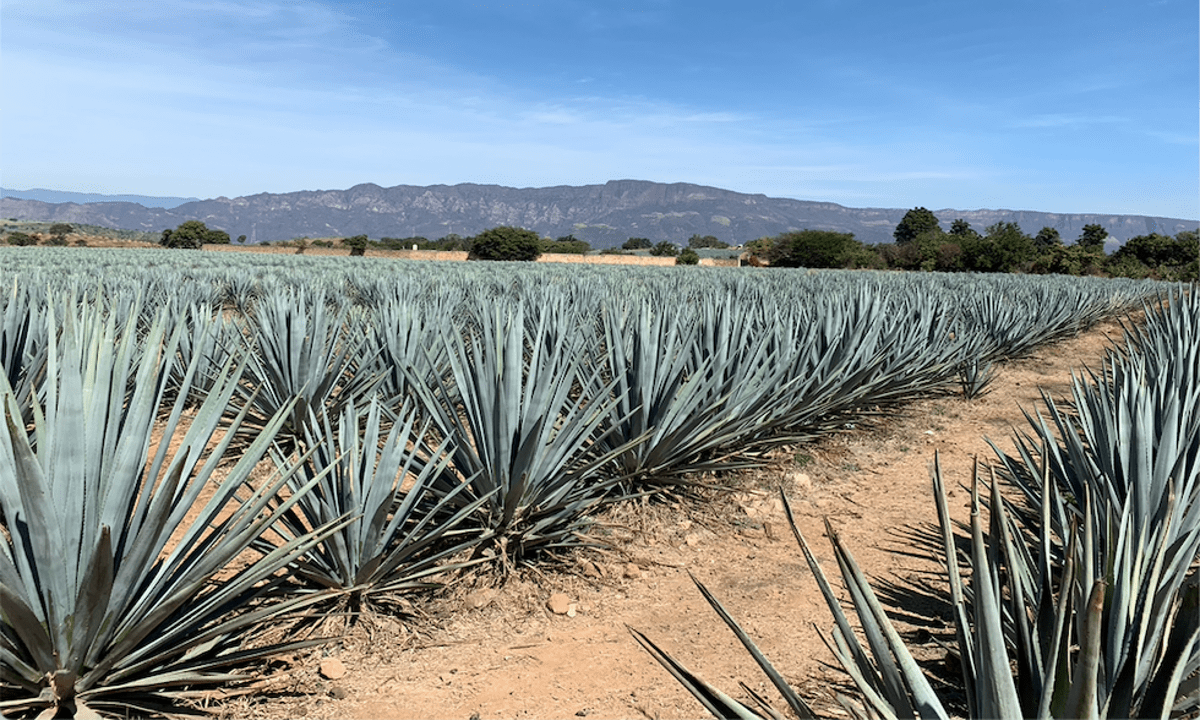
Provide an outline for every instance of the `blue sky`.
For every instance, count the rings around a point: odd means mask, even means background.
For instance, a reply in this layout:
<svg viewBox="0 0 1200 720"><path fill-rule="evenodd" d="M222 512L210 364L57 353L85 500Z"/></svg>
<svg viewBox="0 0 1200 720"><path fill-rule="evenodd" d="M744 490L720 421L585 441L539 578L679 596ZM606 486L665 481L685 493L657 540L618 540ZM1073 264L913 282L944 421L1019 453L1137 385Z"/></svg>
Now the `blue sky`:
<svg viewBox="0 0 1200 720"><path fill-rule="evenodd" d="M1200 218L1200 8L1195 0L1106 2L1102 0L791 1L573 0L552 1L228 0L2 0L0 7L0 183L9 188L209 197L349 187L366 181L383 185L476 182L525 187L590 184L625 178L691 183L861 207L999 208Z"/></svg>

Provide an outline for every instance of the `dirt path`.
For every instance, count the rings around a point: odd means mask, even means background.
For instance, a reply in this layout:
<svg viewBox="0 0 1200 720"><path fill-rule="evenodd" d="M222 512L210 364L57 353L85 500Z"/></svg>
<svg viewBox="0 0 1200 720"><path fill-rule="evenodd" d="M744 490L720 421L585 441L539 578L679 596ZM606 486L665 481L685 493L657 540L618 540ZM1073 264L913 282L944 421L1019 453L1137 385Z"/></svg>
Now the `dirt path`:
<svg viewBox="0 0 1200 720"><path fill-rule="evenodd" d="M637 628L699 675L738 698L740 679L783 709L782 700L692 584L688 570L716 594L779 669L824 714L841 714L830 693L840 676L824 666L833 661L816 630L827 631L833 622L789 530L773 488L785 487L801 526L829 575L837 576L822 521L829 517L896 618L920 621L938 617L942 606L919 591L927 582L937 583L942 568L913 536L936 527L928 468L937 449L951 489L951 508L960 520L967 517L968 494L955 486L968 480L973 458L992 459L985 435L1004 449L1012 448L1012 428L1027 425L1021 409L1037 409L1042 387L1056 398L1069 394L1070 372L1083 366L1098 367L1109 337L1120 337L1119 325L1110 323L1003 366L990 394L973 402L951 396L913 404L887 420L781 454L777 464L742 479L742 491L703 503L656 503L648 508L620 508L604 518L614 551L589 554L567 572L526 573L495 590L462 586L431 604L434 629L417 637L393 621L293 661L262 686L285 691L227 700L221 712L240 717L401 718L695 718L705 711L633 640L625 626ZM339 679L326 679L317 671L323 657L340 659L348 673ZM569 615L556 615L546 608L553 593L564 593L573 607ZM936 646L928 643L913 654L937 656Z"/></svg>

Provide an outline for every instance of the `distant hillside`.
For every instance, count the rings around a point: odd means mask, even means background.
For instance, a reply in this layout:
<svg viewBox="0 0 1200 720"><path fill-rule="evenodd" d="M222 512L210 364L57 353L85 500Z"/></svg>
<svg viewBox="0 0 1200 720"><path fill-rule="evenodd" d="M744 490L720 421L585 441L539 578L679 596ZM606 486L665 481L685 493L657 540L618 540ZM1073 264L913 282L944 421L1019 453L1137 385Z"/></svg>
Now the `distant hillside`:
<svg viewBox="0 0 1200 720"><path fill-rule="evenodd" d="M497 225L517 225L554 238L570 234L599 248L618 246L631 236L684 243L692 234L713 235L734 245L796 229L825 229L852 233L867 243L891 242L893 229L908 209L848 208L837 204L767 197L690 184L621 180L600 185L517 188L476 184L382 187L368 183L345 190L309 191L193 201L171 208L156 208L130 202L51 203L6 197L0 199L0 218L94 224L108 227L157 232L195 218L235 236L244 235L252 242L367 234L372 238L421 236L434 240L451 233L467 236ZM1028 211L935 209L945 228L956 218L966 218L978 231L998 221L1014 221L1032 235L1044 226L1056 227L1067 242L1077 237L1085 224L1101 223L1117 241L1152 232L1171 234L1200 226L1200 221L1146 216L1099 214L1060 214Z"/></svg>
<svg viewBox="0 0 1200 720"><path fill-rule="evenodd" d="M37 188L22 191L5 188L0 188L0 197L33 200L49 203L72 203L125 202L136 203L148 208L173 208L185 203L200 200L194 197L168 197L133 195L108 195L96 193L87 193L60 191Z"/></svg>

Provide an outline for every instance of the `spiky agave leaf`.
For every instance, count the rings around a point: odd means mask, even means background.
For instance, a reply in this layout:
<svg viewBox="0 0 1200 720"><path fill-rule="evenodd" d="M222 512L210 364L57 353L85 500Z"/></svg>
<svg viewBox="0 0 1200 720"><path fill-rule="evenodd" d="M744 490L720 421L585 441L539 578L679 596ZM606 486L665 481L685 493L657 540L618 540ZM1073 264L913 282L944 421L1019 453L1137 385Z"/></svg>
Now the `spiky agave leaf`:
<svg viewBox="0 0 1200 720"><path fill-rule="evenodd" d="M855 717L911 717L947 719L948 715L884 613L857 565L827 523L826 528L869 646L863 648L824 573L796 525L786 497L781 495L791 527L836 621L831 649L863 693L870 712L854 703L846 702L845 707ZM815 716L808 705L784 679L712 593L697 581L700 591L744 645L797 715L802 718ZM705 683L695 682L685 668L659 648L638 636L639 642L717 717L747 717L750 710L740 703L712 703L711 698L723 698Z"/></svg>
<svg viewBox="0 0 1200 720"><path fill-rule="evenodd" d="M37 301L30 287L19 286L14 282L11 291L0 295L0 368L14 392L26 423L32 422L32 400L44 376L48 339L44 321L45 303Z"/></svg>
<svg viewBox="0 0 1200 720"><path fill-rule="evenodd" d="M429 318L453 319L454 309L444 296L425 297L417 295L415 288L394 287L389 289L375 306L369 321L370 339L366 347L378 357L379 372L383 375L380 391L390 407L401 406L414 395L409 385L414 382L424 385L432 384L434 374L445 367L444 356L445 346L438 341L435 324Z"/></svg>
<svg viewBox="0 0 1200 720"><path fill-rule="evenodd" d="M762 720L762 716L744 704L731 697L698 676L659 647L644 634L632 628L628 628L638 643L699 701L713 716L725 720Z"/></svg>
<svg viewBox="0 0 1200 720"><path fill-rule="evenodd" d="M970 357L963 360L958 370L958 379L964 397L971 400L980 398L989 392L989 388L998 375L997 368L993 362L981 361L974 357Z"/></svg>
<svg viewBox="0 0 1200 720"><path fill-rule="evenodd" d="M585 366L579 347L583 338L571 333L563 343L548 343L546 325L560 320L549 312L540 313L534 333L527 332L523 305L509 311L498 306L478 310L466 337L453 326L441 330L451 379L436 373L433 389L416 380L412 385L422 401L421 412L431 419L441 437L451 437L451 466L459 477L443 477L434 484L445 495L461 482L470 486L462 502L487 497L481 521L505 552L505 559L520 559L529 553L576 545L589 513L621 478L601 476L600 471L621 449L602 449L596 443L597 432L612 403L608 385L595 380L601 370Z"/></svg>
<svg viewBox="0 0 1200 720"><path fill-rule="evenodd" d="M610 449L627 446L614 460L615 473L652 482L677 481L682 474L705 469L711 460L703 455L720 447L726 439L713 433L721 424L728 397L715 388L708 374L710 361L702 361L698 367L692 367L693 357L688 344L696 318L678 308L658 308L641 302L630 306L613 302L601 308L602 346L605 355L597 362L611 371L615 400L603 427L609 430L599 442ZM629 440L641 437L646 439L629 446Z"/></svg>
<svg viewBox="0 0 1200 720"><path fill-rule="evenodd" d="M1195 578L1200 550L1200 300L1194 294L1170 296L1162 308L1148 308L1146 325L1128 329L1123 346L1109 355L1100 371L1073 379L1073 408L1065 409L1044 395L1047 417L1030 415L1032 431L1018 435L1014 456L997 450L1008 476L1033 504L1044 503L1046 489L1039 479L1039 467L1044 467L1055 489L1069 499L1044 518L1028 517L1025 523L1035 532L1051 532L1058 538L1066 537L1065 527L1080 521L1091 545L1079 549L1080 582L1076 585L1074 603L1084 607L1091 584L1099 578L1108 586L1104 604L1102 681L1097 690L1101 714L1116 716L1194 711L1198 706L1195 696L1165 697L1175 668L1200 665L1200 655L1190 644L1191 613L1186 611L1189 578ZM1068 552L1060 539L1052 548L1059 557Z"/></svg>
<svg viewBox="0 0 1200 720"><path fill-rule="evenodd" d="M1039 607L1052 599L1029 592L1033 567L1048 567L1026 543L1044 548L1049 537L1026 539L1010 516L993 480L991 487L990 532L984 533L977 471L972 493L970 584L964 582L958 563L939 461L936 457L932 472L950 584L950 591L970 717L999 718L1096 716L1098 707L1096 691L1101 675L1100 633L1104 603L1103 581L1081 571L1087 592L1083 603L1078 601L1075 567L1094 543L1071 540L1072 553L1064 576L1050 579L1045 588L1057 587L1060 597L1049 614ZM826 527L865 645L797 526L788 501L783 497L787 518L836 623L828 645L861 692L861 702L843 698L843 706L851 716L862 718L948 718L949 714L901 640L863 574L828 522ZM807 708L710 592L697 582L703 595L739 638L799 715ZM704 701L714 695L707 686L696 682L659 648L646 648L719 717L736 711ZM1031 668L1040 675L1034 683L1021 683L1011 675L1014 644L1020 653L1035 649L1034 658L1018 657L1019 674ZM1170 666L1173 673L1162 694L1172 697L1191 668L1186 662ZM1187 648L1198 642L1194 629L1190 627L1177 635ZM1031 627L1021 628L1021 617L1035 619ZM1075 644L1082 644L1083 652L1072 652Z"/></svg>
<svg viewBox="0 0 1200 720"><path fill-rule="evenodd" d="M294 569L298 578L307 584L306 593L322 589L336 589L338 602L345 600L353 611L362 609L368 601L433 586L432 576L471 564L452 558L486 540L488 534L477 526L462 527L489 497L485 495L465 504L457 501L469 486L462 482L443 495L434 489L449 464L448 439L433 449L424 444L430 422L419 423L410 404L401 409L399 421L383 436L381 403L373 399L365 412L365 425L360 427L360 414L353 404L345 405L335 425L328 416L310 422L306 443L312 450L301 471L289 481L289 489L297 490L317 477L318 483L282 516L276 532L285 542L304 535L309 528L322 526L346 516L351 519L298 560ZM289 461L276 453L276 463L285 468ZM263 539L260 546L273 549L275 542Z"/></svg>
<svg viewBox="0 0 1200 720"><path fill-rule="evenodd" d="M246 430L252 434L285 406L291 407L279 439L286 449L293 449L303 440L307 421L328 411L337 414L346 403L363 403L373 394L384 378L375 368L374 358L361 353L368 338L361 317L340 306L321 289L313 292L297 289L266 293L257 303L248 318L247 332L252 350L245 373L247 385L240 390L243 400L252 408Z"/></svg>
<svg viewBox="0 0 1200 720"><path fill-rule="evenodd" d="M172 363L171 376L173 385L168 393L167 399L172 401L177 390L174 386L186 375L194 357L198 364L191 380L189 402L198 405L211 389L225 363L234 351L245 343L237 325L224 317L207 303L197 303L184 306L174 320L185 328L181 334L177 353Z"/></svg>
<svg viewBox="0 0 1200 720"><path fill-rule="evenodd" d="M181 416L193 364L163 428L162 441L154 441L156 413L166 389L179 331L168 338L162 313L150 324L145 340L118 330L117 320L86 309L67 314L60 338L53 310L47 316L51 339L44 407L36 404L34 434L26 435L12 389L0 384L6 422L0 429L0 509L7 531L0 545L0 708L7 712L46 706L59 713L83 716L95 710L137 713L166 706L181 689L232 680L231 670L292 645L242 646L251 630L310 601L305 598L260 605L278 573L333 529L321 528L238 570L232 564L275 520L269 501L297 469L287 468L243 498L237 497L285 417L280 412L220 481L214 475L242 418L238 417L223 438L209 447L234 390L235 367L227 364L213 391L186 428ZM170 439L179 436L178 450L169 452ZM296 489L292 502L303 496L307 486Z"/></svg>

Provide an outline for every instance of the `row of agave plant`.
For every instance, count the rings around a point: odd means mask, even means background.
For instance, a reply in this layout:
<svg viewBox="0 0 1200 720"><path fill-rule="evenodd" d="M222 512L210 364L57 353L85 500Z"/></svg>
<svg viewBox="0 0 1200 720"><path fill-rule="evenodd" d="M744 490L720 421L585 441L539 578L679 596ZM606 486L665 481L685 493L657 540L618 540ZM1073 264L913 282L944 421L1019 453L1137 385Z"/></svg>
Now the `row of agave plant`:
<svg viewBox="0 0 1200 720"><path fill-rule="evenodd" d="M965 552L956 545L939 459L931 473L960 665L962 706L940 698L905 645L850 552L827 522L826 529L849 598L843 606L787 509L794 533L836 623L827 643L859 691L859 698L837 697L847 712L857 718L948 718L954 715L982 718L1196 717L1200 712L1200 295L1175 294L1165 306L1147 310L1146 324L1128 327L1122 342L1111 350L1101 369L1076 376L1069 408L1044 395L1045 412L1029 416L1031 428L1017 434L1014 453L997 450L1000 482L994 468L985 482L978 464L970 485L972 502ZM644 635L635 631L637 640L718 718L781 717L752 691L752 708L705 682ZM811 707L785 680L713 594L697 581L701 592L745 646L799 717L814 717ZM855 632L846 611L856 613L861 636Z"/></svg>
<svg viewBox="0 0 1200 720"><path fill-rule="evenodd" d="M6 419L0 432L0 709L7 713L163 712L200 687L239 679L237 668L314 641L270 639L275 622L337 607L357 612L431 585L436 577L477 562L526 562L581 543L597 504L652 490L689 473L754 462L749 453L833 430L852 414L948 388L967 356L987 362L1004 355L1016 322L1042 338L1068 332L1154 290L1146 285L1030 286L1012 296L1028 310L1013 314L1009 305L935 292L936 283L904 290L888 277L790 274L794 287L713 273L709 286L677 286L664 275L626 275L623 295L612 291L618 280L572 284L566 276L512 273L475 288L460 281L359 281L353 294L262 279L222 298L236 274L225 268L184 281L177 271L85 285L69 274L19 269L0 316L0 398Z"/></svg>

